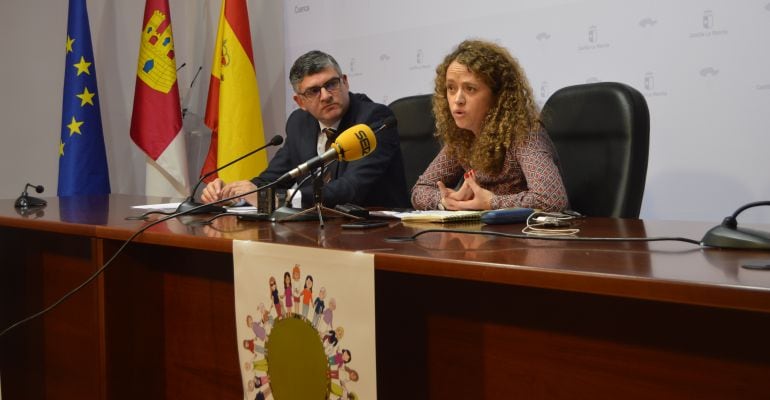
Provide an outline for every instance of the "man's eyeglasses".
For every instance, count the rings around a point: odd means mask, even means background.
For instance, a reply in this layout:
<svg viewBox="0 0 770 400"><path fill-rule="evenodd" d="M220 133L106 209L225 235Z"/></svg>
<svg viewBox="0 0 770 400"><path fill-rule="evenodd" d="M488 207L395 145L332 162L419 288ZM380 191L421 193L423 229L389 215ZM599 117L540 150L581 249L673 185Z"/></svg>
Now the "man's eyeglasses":
<svg viewBox="0 0 770 400"><path fill-rule="evenodd" d="M341 77L335 77L330 79L321 86L314 86L307 89L299 94L307 99L312 100L319 98L322 88L326 90L327 92L334 93L338 91L340 87L341 81Z"/></svg>

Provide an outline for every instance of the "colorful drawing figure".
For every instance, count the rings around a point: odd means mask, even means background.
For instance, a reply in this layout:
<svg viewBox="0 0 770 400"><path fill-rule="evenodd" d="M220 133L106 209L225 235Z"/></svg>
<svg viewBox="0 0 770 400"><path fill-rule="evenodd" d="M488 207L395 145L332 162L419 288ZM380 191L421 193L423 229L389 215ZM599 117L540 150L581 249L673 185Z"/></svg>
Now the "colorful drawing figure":
<svg viewBox="0 0 770 400"><path fill-rule="evenodd" d="M257 353L264 355L265 353L265 349L262 345L257 345L255 339L245 339L243 342L243 347L251 352L256 354Z"/></svg>
<svg viewBox="0 0 770 400"><path fill-rule="evenodd" d="M336 395L340 398L350 398L351 395L356 396L353 393L348 391L347 386L348 382L357 382L359 378L357 371L344 366L343 370L330 371L335 373L330 376L331 379L329 388L330 394ZM339 380L339 383L338 383L333 380ZM347 378L343 377L347 373Z"/></svg>
<svg viewBox="0 0 770 400"><path fill-rule="evenodd" d="M321 287L319 291L319 296L315 299L314 304L314 312L315 312L313 320L313 327L317 327L319 321L325 309L325 302L324 302L326 295L326 291L325 287Z"/></svg>
<svg viewBox="0 0 770 400"><path fill-rule="evenodd" d="M328 357L329 367L335 367L338 369L344 365L350 362L352 358L350 351L346 349L344 349Z"/></svg>
<svg viewBox="0 0 770 400"><path fill-rule="evenodd" d="M336 301L333 297L329 301L328 307L324 310L323 315L323 321L327 329L333 329L333 315L336 308Z"/></svg>
<svg viewBox="0 0 770 400"><path fill-rule="evenodd" d="M262 358L260 359L255 359L250 362L246 362L244 365L245 370L248 371L252 370L257 371L268 372L268 363L267 359Z"/></svg>
<svg viewBox="0 0 770 400"><path fill-rule="evenodd" d="M307 275L305 282L304 287L301 293L302 299L302 314L305 319L307 319L307 317L312 299L313 279L311 275Z"/></svg>
<svg viewBox="0 0 770 400"><path fill-rule="evenodd" d="M275 278L271 276L269 279L270 293L278 318L282 318L282 308L280 303L279 294Z"/></svg>
<svg viewBox="0 0 770 400"><path fill-rule="evenodd" d="M327 332L322 338L322 342L327 353L327 354L331 354L337 345L339 341L344 335L344 328L339 325L336 329L327 331Z"/></svg>
<svg viewBox="0 0 770 400"><path fill-rule="evenodd" d="M292 309L293 303L291 276L288 271L284 273L284 294L280 296L285 299L284 300L286 314L286 317L290 316Z"/></svg>
<svg viewBox="0 0 770 400"><path fill-rule="evenodd" d="M299 309L300 301L301 297L300 297L302 289L301 290L299 284L301 277L300 268L299 264L295 264L292 270L292 278L293 282L292 285L293 289L292 294L293 294L294 312L295 315L299 315Z"/></svg>

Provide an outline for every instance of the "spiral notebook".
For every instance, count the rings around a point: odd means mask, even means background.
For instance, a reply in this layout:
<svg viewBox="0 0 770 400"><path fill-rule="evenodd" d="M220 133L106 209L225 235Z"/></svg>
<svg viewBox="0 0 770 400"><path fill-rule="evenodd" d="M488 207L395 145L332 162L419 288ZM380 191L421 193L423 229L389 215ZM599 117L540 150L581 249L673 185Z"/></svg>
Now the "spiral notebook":
<svg viewBox="0 0 770 400"><path fill-rule="evenodd" d="M423 222L446 223L459 222L476 221L480 221L483 211L457 211L435 210L429 211L417 211L406 213L400 217L403 222Z"/></svg>
<svg viewBox="0 0 770 400"><path fill-rule="evenodd" d="M377 217L398 218L405 222L453 223L454 222L469 222L478 221L488 224L500 224L524 222L535 210L530 208L525 208L516 207L511 208L483 211L455 211L441 210L413 211L402 212L394 211L371 211L369 215Z"/></svg>

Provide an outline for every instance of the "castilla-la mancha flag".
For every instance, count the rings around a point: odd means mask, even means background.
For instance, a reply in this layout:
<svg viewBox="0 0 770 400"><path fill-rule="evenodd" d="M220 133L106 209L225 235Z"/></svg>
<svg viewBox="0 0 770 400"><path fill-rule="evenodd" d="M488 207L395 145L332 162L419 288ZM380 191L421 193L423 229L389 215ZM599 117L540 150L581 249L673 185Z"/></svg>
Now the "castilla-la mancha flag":
<svg viewBox="0 0 770 400"><path fill-rule="evenodd" d="M262 122L261 107L254 63L246 0L223 0L213 58L211 79L209 88L205 118L206 125L212 130L211 143L201 174L213 171L217 166L221 166L265 144ZM259 152L219 171L218 175L226 182L249 179L258 175L267 166L267 157L265 152Z"/></svg>
<svg viewBox="0 0 770 400"><path fill-rule="evenodd" d="M176 64L168 0L146 0L139 53L133 110L130 132L131 138L148 157L146 168L146 195L186 197L189 191L189 185L185 138L182 128L182 119L176 73Z"/></svg>

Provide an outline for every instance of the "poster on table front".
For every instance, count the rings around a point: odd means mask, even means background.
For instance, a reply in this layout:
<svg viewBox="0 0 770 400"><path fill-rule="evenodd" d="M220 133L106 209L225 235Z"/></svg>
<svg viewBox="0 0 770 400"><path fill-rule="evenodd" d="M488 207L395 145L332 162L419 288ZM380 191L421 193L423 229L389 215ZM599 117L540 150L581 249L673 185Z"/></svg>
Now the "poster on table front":
<svg viewBox="0 0 770 400"><path fill-rule="evenodd" d="M233 241L236 319L240 366L245 399L376 399L375 317L374 296L374 260L371 254L245 241Z"/></svg>

